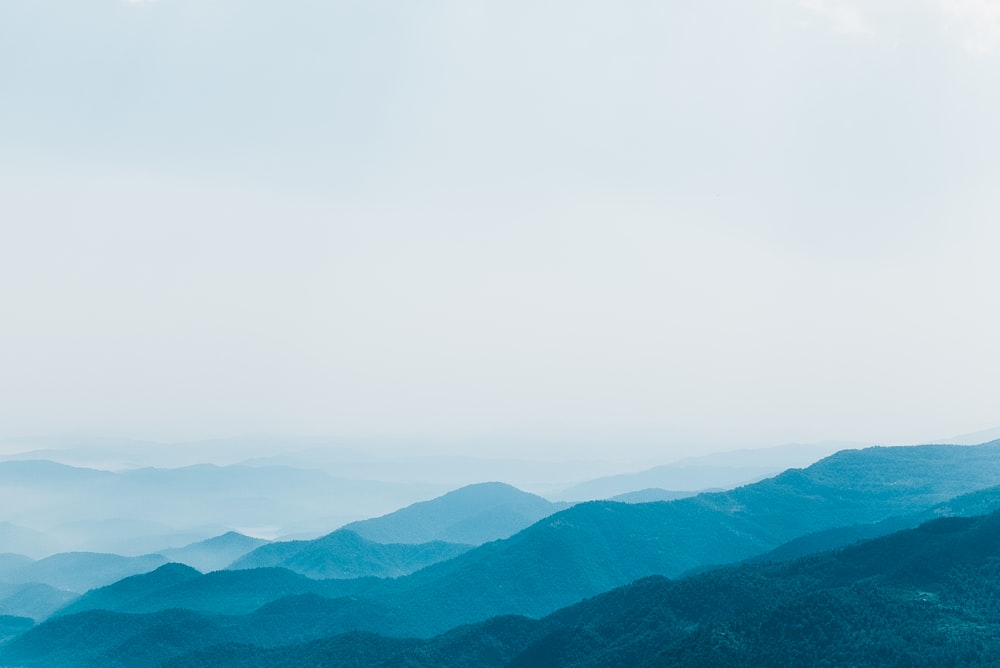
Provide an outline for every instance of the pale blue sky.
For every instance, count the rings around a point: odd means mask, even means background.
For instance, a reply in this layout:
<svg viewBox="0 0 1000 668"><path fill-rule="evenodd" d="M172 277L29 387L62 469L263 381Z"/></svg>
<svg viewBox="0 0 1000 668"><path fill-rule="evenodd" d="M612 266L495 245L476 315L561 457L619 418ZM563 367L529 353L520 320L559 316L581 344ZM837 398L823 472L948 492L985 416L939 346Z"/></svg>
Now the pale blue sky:
<svg viewBox="0 0 1000 668"><path fill-rule="evenodd" d="M639 457L823 439L909 443L997 426L1000 314L1000 3L995 0L632 2L322 2L318 0L6 0L0 7L0 369L0 431L7 434L84 430L155 439L198 438L260 431L408 442L434 449L529 454Z"/></svg>

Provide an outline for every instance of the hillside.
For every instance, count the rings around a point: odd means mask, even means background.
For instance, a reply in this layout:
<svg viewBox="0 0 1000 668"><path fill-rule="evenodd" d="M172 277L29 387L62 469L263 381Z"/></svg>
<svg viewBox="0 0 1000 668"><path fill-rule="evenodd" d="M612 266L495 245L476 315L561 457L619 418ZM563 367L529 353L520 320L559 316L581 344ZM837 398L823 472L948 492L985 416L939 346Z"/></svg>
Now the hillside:
<svg viewBox="0 0 1000 668"><path fill-rule="evenodd" d="M417 503L381 517L351 523L343 527L369 540L382 543L423 543L438 541L474 545L508 537L541 519L568 506L564 503L558 504L503 483L492 482L468 485L431 500Z"/></svg>
<svg viewBox="0 0 1000 668"><path fill-rule="evenodd" d="M435 563L458 556L469 550L472 546L440 542L417 544L383 544L364 539L355 532L341 529L315 540L276 542L261 546L231 564L230 569L252 569L266 567L281 567L312 578L353 578L374 577L393 578L408 574Z"/></svg>

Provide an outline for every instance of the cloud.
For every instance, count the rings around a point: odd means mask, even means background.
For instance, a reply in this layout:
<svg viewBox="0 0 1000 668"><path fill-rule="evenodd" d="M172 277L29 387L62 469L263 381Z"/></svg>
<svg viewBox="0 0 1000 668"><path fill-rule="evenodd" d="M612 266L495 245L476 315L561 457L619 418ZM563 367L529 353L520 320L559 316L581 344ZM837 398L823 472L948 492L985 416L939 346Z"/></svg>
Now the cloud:
<svg viewBox="0 0 1000 668"><path fill-rule="evenodd" d="M856 7L849 3L827 0L801 0L801 6L827 20L831 25L833 30L837 33L855 35L870 35L874 33L874 28Z"/></svg>
<svg viewBox="0 0 1000 668"><path fill-rule="evenodd" d="M1000 42L1000 0L939 0L940 9L948 16L962 24L965 33L964 46L970 51L978 53L993 53Z"/></svg>

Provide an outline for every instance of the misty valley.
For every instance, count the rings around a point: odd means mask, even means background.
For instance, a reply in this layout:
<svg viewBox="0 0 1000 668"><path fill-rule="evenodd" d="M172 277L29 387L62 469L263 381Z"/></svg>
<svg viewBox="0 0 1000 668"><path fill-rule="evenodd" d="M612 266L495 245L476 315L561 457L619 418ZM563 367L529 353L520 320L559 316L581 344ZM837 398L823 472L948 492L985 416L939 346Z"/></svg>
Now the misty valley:
<svg viewBox="0 0 1000 668"><path fill-rule="evenodd" d="M226 462L232 444L203 444L193 449L215 463L149 466L136 462L143 449L133 443L129 461L91 448L29 450L5 455L0 463L0 666L19 666L567 666L991 666L1000 652L1000 440L973 446L935 445L838 449L835 445L733 452L593 478L586 467L537 467L529 484L522 463L468 459L380 460L333 448L311 447L278 461L265 457ZM534 493L505 482L488 480L489 470L520 481Z"/></svg>

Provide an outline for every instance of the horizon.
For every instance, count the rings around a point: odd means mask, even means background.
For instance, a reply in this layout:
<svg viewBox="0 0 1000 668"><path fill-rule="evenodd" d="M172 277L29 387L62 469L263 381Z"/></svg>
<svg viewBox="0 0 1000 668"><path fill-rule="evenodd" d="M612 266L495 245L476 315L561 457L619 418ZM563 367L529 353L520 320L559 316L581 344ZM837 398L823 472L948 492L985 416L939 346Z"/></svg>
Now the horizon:
<svg viewBox="0 0 1000 668"><path fill-rule="evenodd" d="M906 447L924 445L981 445L1000 439L1000 426L992 428L909 442L845 441L830 439L811 442L797 441L739 447L723 444L695 449L672 448L641 458L627 457L588 457L585 452L568 452L562 456L549 451L533 457L531 453L513 451L491 442L492 448L476 447L474 452L469 452L469 443L429 442L400 440L347 439L328 436L252 433L206 438L168 441L130 436L111 436L88 432L70 432L0 436L0 458L37 452L118 452L125 455L130 447L146 446L182 449L214 445L238 458L241 453L247 457L231 464L272 459L275 455L305 453L325 453L342 455L362 461L382 461L416 459L465 459L487 461L517 461L546 463L587 462L611 467L650 466L681 463L690 460L710 459L714 456L755 452L829 449L833 452L843 449L859 449L871 447Z"/></svg>

